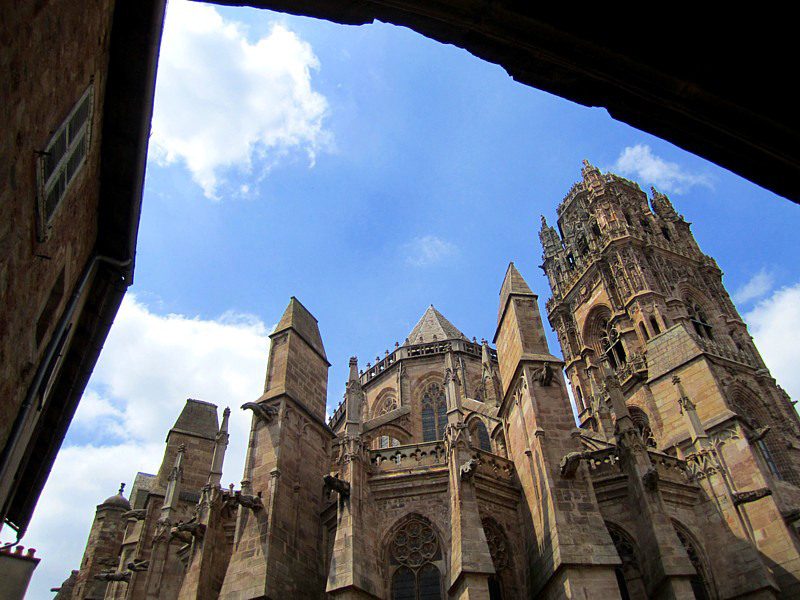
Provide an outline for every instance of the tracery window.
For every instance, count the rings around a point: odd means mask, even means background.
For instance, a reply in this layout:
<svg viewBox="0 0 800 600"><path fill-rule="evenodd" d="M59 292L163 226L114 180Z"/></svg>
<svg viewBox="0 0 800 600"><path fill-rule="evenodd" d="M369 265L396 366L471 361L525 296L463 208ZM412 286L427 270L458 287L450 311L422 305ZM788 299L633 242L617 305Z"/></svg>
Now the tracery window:
<svg viewBox="0 0 800 600"><path fill-rule="evenodd" d="M488 452L492 451L491 443L487 429L484 423L479 419L475 419L475 423L473 433L477 438L478 445L480 449Z"/></svg>
<svg viewBox="0 0 800 600"><path fill-rule="evenodd" d="M509 547L507 539L502 529L497 522L492 519L487 517L482 520L482 524L486 538L495 571L495 574L490 577L489 582L489 590L490 600L504 600L502 583L503 575L509 564Z"/></svg>
<svg viewBox="0 0 800 600"><path fill-rule="evenodd" d="M390 565L394 570L391 580L393 600L442 600L441 572L434 562L443 560L438 538L431 526L420 518L412 517L395 532L390 543L389 554Z"/></svg>
<svg viewBox="0 0 800 600"><path fill-rule="evenodd" d="M689 537L681 528L674 526L675 530L696 572L690 579L691 586L697 600L710 600L711 596L709 592L708 582L705 568L693 541Z"/></svg>
<svg viewBox="0 0 800 600"><path fill-rule="evenodd" d="M398 406L396 398L390 396L384 400L382 404L378 413L379 416L387 413L398 408Z"/></svg>
<svg viewBox="0 0 800 600"><path fill-rule="evenodd" d="M610 362L613 369L615 370L626 363L627 359L623 345L617 329L609 323L608 319L604 318L600 325L601 334L600 335L600 344L603 352Z"/></svg>
<svg viewBox="0 0 800 600"><path fill-rule="evenodd" d="M689 318L697 334L702 337L713 340L712 328L704 312L700 306L687 300Z"/></svg>
<svg viewBox="0 0 800 600"><path fill-rule="evenodd" d="M633 543L628 536L614 526L607 524L607 529L620 559L623 564L615 568L615 574L622 600L629 600L633 598L647 597L642 579L642 575Z"/></svg>
<svg viewBox="0 0 800 600"><path fill-rule="evenodd" d="M444 431L447 421L447 410L446 397L442 388L437 384L433 383L428 386L423 395L422 402L422 415L423 441L427 442L444 439Z"/></svg>

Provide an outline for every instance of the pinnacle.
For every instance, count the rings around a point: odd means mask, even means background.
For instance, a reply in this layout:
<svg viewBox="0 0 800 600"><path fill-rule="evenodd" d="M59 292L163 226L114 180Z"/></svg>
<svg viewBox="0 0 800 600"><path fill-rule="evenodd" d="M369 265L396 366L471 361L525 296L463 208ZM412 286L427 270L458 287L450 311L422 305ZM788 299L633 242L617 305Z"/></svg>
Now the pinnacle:
<svg viewBox="0 0 800 600"><path fill-rule="evenodd" d="M302 338L323 358L327 361L326 355L319 330L317 320L299 300L292 296L284 313L275 329L271 335L273 336L282 331L289 329L294 329L297 333Z"/></svg>

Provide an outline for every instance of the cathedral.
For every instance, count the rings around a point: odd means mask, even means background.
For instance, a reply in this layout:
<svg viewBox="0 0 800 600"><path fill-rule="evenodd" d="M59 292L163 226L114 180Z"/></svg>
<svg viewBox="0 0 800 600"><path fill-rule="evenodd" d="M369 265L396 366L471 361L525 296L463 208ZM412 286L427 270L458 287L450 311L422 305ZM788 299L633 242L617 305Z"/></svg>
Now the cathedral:
<svg viewBox="0 0 800 600"><path fill-rule="evenodd" d="M58 592L57 599L272 600L339 598L368 600L659 599L800 598L800 422L789 397L773 380L723 285L718 264L699 249L688 224L666 196L653 189L649 198L635 183L584 163L581 178L558 206L556 228L541 220L542 267L553 291L544 308L560 342L563 359L550 353L537 297L511 262L499 292L497 325L489 340L470 339L431 305L403 342L373 364L352 359L344 399L330 418L326 418L328 360L315 317L293 297L272 335L264 393L241 407L253 414L241 488L220 486L229 411L190 398L168 434L163 462L156 475L138 474L126 499L123 490L98 505L82 562Z"/></svg>

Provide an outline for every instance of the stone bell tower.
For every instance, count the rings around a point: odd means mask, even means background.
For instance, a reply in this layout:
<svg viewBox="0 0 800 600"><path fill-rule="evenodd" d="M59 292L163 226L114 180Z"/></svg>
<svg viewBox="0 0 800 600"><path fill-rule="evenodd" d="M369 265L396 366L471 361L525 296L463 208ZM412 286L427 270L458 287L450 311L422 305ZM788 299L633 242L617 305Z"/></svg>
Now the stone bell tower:
<svg viewBox="0 0 800 600"><path fill-rule="evenodd" d="M795 528L800 492L800 421L787 395L773 380L722 283L722 273L714 259L702 253L687 224L666 196L653 189L650 199L635 182L601 171L584 160L581 180L573 185L557 209L557 228L548 225L543 216L539 235L543 250L543 267L553 293L546 305L549 321L558 336L564 356L566 375L572 387L580 427L595 439L613 442L624 409L648 449L687 460L691 481L698 482L710 498L723 497L718 505L735 536L754 545L773 569L782 591L799 588L800 556ZM620 390L623 404L611 402L611 388Z"/></svg>

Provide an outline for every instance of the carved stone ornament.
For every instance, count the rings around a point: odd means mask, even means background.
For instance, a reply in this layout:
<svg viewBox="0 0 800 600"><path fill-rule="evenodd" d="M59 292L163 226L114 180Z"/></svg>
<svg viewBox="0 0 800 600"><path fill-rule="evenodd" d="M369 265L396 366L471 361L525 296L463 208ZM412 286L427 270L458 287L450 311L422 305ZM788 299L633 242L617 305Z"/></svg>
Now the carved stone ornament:
<svg viewBox="0 0 800 600"><path fill-rule="evenodd" d="M765 426L756 429L753 431L746 431L745 433L748 443L753 444L762 440L770 431L770 426Z"/></svg>
<svg viewBox="0 0 800 600"><path fill-rule="evenodd" d="M349 497L350 493L350 486L349 482L339 479L337 475L332 475L328 474L323 477L326 490L332 491L336 491L340 497Z"/></svg>
<svg viewBox="0 0 800 600"><path fill-rule="evenodd" d="M241 410L252 410L259 420L265 424L271 423L278 414L278 409L274 407L254 402L248 402L241 406Z"/></svg>
<svg viewBox="0 0 800 600"><path fill-rule="evenodd" d="M93 577L96 579L102 581L119 581L130 582L131 575L130 571L121 572L109 571L103 571Z"/></svg>
<svg viewBox="0 0 800 600"><path fill-rule="evenodd" d="M467 481L472 479L476 472L480 462L476 458L472 458L469 460L460 467L460 476L463 481Z"/></svg>
<svg viewBox="0 0 800 600"><path fill-rule="evenodd" d="M771 489L765 487L754 490L732 493L734 505L739 505L755 501L770 495L773 493Z"/></svg>
<svg viewBox="0 0 800 600"><path fill-rule="evenodd" d="M183 532L187 533L192 537L198 539L203 539L206 529L206 525L202 523L196 522L194 518L185 523L181 521L173 528L173 532Z"/></svg>
<svg viewBox="0 0 800 600"><path fill-rule="evenodd" d="M240 505L255 512L257 512L263 509L263 502L260 496L256 496L244 494L237 492L234 497L235 502Z"/></svg>
<svg viewBox="0 0 800 600"><path fill-rule="evenodd" d="M149 566L149 560L135 560L130 562L126 565L130 572L135 572L144 571L148 570Z"/></svg>
<svg viewBox="0 0 800 600"><path fill-rule="evenodd" d="M560 474L564 477L573 477L579 466L581 461L591 453L574 451L576 452L571 452L563 456L559 464L560 470Z"/></svg>
<svg viewBox="0 0 800 600"><path fill-rule="evenodd" d="M145 519L146 515L146 509L132 509L134 510L127 511L122 514L122 518L128 520L133 519L138 521Z"/></svg>
<svg viewBox="0 0 800 600"><path fill-rule="evenodd" d="M657 489L660 478L658 471L654 468L650 468L649 470L642 475L642 481L645 488L650 491L654 491Z"/></svg>
<svg viewBox="0 0 800 600"><path fill-rule="evenodd" d="M540 369L535 372L536 379L541 387L548 387L552 384L553 376L553 371L549 364L549 362L545 361Z"/></svg>

